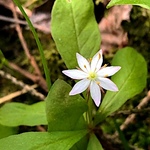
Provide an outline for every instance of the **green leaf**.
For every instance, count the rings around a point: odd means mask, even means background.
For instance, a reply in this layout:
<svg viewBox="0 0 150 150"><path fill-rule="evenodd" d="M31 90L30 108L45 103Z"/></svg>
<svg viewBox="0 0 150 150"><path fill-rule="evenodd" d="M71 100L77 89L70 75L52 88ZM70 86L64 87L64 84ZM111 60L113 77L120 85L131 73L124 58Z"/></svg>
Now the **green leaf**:
<svg viewBox="0 0 150 150"><path fill-rule="evenodd" d="M3 138L4 138L11 135L16 134L18 132L18 128L16 127L12 127L4 126L0 125L0 139Z"/></svg>
<svg viewBox="0 0 150 150"><path fill-rule="evenodd" d="M100 34L97 23L96 22L94 14L94 9L92 0L56 0L54 4L52 12L52 16L51 27L52 35L56 44L57 48L63 59L68 68L74 68L77 66L76 57L76 52L78 52L85 57L88 58L92 57L99 49L100 47Z"/></svg>
<svg viewBox="0 0 150 150"><path fill-rule="evenodd" d="M1 50L0 51L0 70L6 63L7 65L7 62Z"/></svg>
<svg viewBox="0 0 150 150"><path fill-rule="evenodd" d="M101 105L95 118L95 124L97 124L101 122L103 120L109 115L121 107L126 101L142 91L146 85L147 73L147 66L145 61L142 55L132 48L128 47L127 47L118 51L113 60L112 63L113 66L121 66L121 70L112 77L112 81L118 86L119 91L117 92L113 92L107 91L107 92L103 100Z"/></svg>
<svg viewBox="0 0 150 150"><path fill-rule="evenodd" d="M0 109L0 124L7 126L13 126L26 125L30 126L41 125L45 125L47 124L45 108L45 102L43 101L44 102L39 102L35 104L31 105L28 105L20 103L14 102L4 104Z"/></svg>
<svg viewBox="0 0 150 150"><path fill-rule="evenodd" d="M150 0L111 0L107 6L107 8L109 8L115 5L125 5L126 4L137 5L147 9L150 9Z"/></svg>
<svg viewBox="0 0 150 150"><path fill-rule="evenodd" d="M100 142L95 135L96 134L91 134L90 137L88 145L87 150L103 150L103 148Z"/></svg>
<svg viewBox="0 0 150 150"><path fill-rule="evenodd" d="M81 140L80 138L80 141L79 141L75 144L74 145L70 150L86 150L87 149L87 145L89 140L88 136L84 136Z"/></svg>
<svg viewBox="0 0 150 150"><path fill-rule="evenodd" d="M83 114L87 109L86 101L79 95L73 96L69 96L69 93L71 89L70 85L65 82L66 81L60 80L58 79L53 85L47 96L46 101L46 111L48 123L48 127L49 131L63 131L79 129L86 129L85 122L83 119Z"/></svg>
<svg viewBox="0 0 150 150"><path fill-rule="evenodd" d="M86 130L83 130L79 131L61 132L50 132L52 133L44 132L30 132L12 136L5 138L1 139L0 142L0 150L32 150L68 150L78 141L84 136L88 133L87 132Z"/></svg>

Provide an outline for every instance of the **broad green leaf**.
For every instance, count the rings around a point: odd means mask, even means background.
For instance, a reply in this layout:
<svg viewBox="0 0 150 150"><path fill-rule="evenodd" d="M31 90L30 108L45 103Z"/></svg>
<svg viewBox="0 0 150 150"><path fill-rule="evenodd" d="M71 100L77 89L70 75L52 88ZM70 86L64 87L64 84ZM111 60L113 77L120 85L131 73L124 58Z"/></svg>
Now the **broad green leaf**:
<svg viewBox="0 0 150 150"><path fill-rule="evenodd" d="M90 137L88 145L87 150L103 150L103 148L100 142L95 135L96 134L91 134Z"/></svg>
<svg viewBox="0 0 150 150"><path fill-rule="evenodd" d="M18 128L16 127L11 127L0 125L0 139L3 138L4 138L11 135L16 134L18 132Z"/></svg>
<svg viewBox="0 0 150 150"><path fill-rule="evenodd" d="M126 4L137 5L147 9L150 9L150 0L111 0L107 6L107 8L109 8L115 5L125 5Z"/></svg>
<svg viewBox="0 0 150 150"><path fill-rule="evenodd" d="M79 131L61 132L50 132L52 133L44 132L30 132L12 136L7 137L0 140L0 150L68 150L78 141L84 136L88 133L87 132L86 130L83 130Z"/></svg>
<svg viewBox="0 0 150 150"><path fill-rule="evenodd" d="M56 0L54 4L52 12L52 16L51 27L52 35L56 44L57 48L63 59L68 68L74 68L77 66L76 57L76 52L78 52L84 56L84 57L89 58L91 57L99 50L100 46L100 34L97 23L96 22L94 14L94 9L92 0Z"/></svg>
<svg viewBox="0 0 150 150"><path fill-rule="evenodd" d="M70 150L86 150L87 149L87 145L89 140L88 136L84 136L81 140L80 138L80 141L79 141L75 144L74 145Z"/></svg>
<svg viewBox="0 0 150 150"><path fill-rule="evenodd" d="M24 104L16 102L7 103L3 105L0 109L0 124L7 126L13 126L26 125L30 126L41 125L45 125L47 124L45 108L45 102L43 101L44 102L39 102L35 104L29 105Z"/></svg>
<svg viewBox="0 0 150 150"><path fill-rule="evenodd" d="M70 93L71 87L65 81L61 80L58 79L53 85L47 96L46 101L46 111L48 123L48 127L49 131L65 131L74 130L78 128L82 129L86 128L85 123L85 122L83 119L83 114L87 109L87 105L85 100L79 95L73 96L69 96L69 91Z"/></svg>
<svg viewBox="0 0 150 150"><path fill-rule="evenodd" d="M103 120L109 115L121 107L126 101L142 91L146 85L147 71L147 66L145 61L141 54L140 54L135 50L133 48L127 47L118 51L114 58L112 62L112 66L121 66L121 70L112 77L112 81L118 86L119 91L117 92L113 92L107 91L107 92L103 100L101 105L95 118L95 124L97 124Z"/></svg>

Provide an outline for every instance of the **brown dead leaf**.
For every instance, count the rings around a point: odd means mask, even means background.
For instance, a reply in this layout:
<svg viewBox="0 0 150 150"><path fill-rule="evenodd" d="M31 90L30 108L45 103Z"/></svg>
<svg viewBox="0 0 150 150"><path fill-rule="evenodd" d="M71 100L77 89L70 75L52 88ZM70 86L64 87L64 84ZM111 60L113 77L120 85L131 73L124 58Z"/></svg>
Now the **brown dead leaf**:
<svg viewBox="0 0 150 150"><path fill-rule="evenodd" d="M35 27L37 28L45 33L50 33L50 21L51 17L50 16L53 5L55 0L47 0L47 1L43 3L43 4L39 6L34 9L32 14L30 18L31 22L32 20L33 25L37 26Z"/></svg>
<svg viewBox="0 0 150 150"><path fill-rule="evenodd" d="M99 22L99 27L101 34L102 41L101 46L105 53L111 53L111 50L118 48L121 48L127 45L128 41L127 34L123 29L121 25L121 22L125 20L129 21L130 16L130 12L132 8L132 6L130 5L122 5L120 6L115 6L108 10L108 15L102 19L100 23Z"/></svg>

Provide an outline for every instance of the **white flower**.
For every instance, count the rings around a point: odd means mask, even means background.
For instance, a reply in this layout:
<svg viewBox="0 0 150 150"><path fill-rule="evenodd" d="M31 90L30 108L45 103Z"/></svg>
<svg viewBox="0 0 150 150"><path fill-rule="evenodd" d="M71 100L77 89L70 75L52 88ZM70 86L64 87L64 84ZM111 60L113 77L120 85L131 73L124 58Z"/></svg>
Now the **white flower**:
<svg viewBox="0 0 150 150"><path fill-rule="evenodd" d="M118 90L117 86L110 80L111 79L105 78L113 75L121 69L121 67L119 66L115 66L107 67L105 66L101 67L102 65L103 60L102 55L102 50L99 50L94 56L92 60L89 62L82 56L78 53L76 53L77 61L80 68L67 70L62 71L65 75L73 79L77 79L82 81L77 82L72 89L69 94L70 95L75 95L81 93L87 89L88 87L90 91L90 94L96 105L97 106L99 106L101 101L101 88L112 91L118 91Z"/></svg>

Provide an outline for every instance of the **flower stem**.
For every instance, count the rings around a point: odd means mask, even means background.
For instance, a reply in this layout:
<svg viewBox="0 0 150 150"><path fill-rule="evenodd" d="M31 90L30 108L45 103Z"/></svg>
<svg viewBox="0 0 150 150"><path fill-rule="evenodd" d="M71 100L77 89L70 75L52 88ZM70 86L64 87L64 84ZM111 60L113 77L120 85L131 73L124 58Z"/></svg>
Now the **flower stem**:
<svg viewBox="0 0 150 150"><path fill-rule="evenodd" d="M92 125L92 117L93 119L92 110L93 102L91 98L90 99L90 94L91 93L87 92L87 100L88 106L87 119L89 125Z"/></svg>

